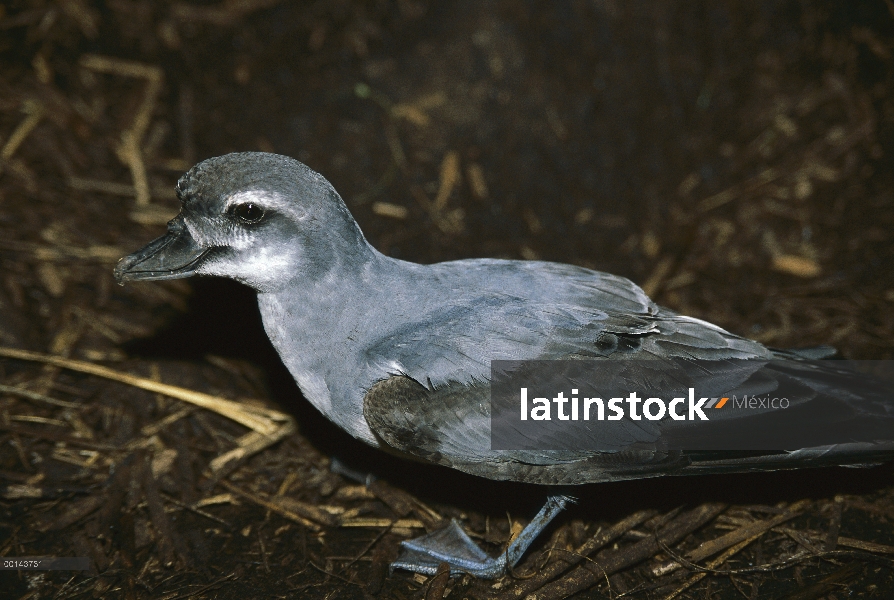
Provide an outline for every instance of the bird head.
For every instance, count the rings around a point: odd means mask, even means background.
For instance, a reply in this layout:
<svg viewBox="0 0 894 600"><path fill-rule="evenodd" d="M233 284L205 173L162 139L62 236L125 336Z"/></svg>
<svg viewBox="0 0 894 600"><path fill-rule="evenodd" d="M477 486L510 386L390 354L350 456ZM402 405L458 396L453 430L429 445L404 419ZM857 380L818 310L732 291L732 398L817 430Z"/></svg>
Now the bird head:
<svg viewBox="0 0 894 600"><path fill-rule="evenodd" d="M114 271L117 282L174 279L200 274L232 278L261 291L272 291L286 285L297 277L308 278L322 277L332 269L357 257L369 248L356 223L341 199L326 179L298 161L276 154L249 152L231 154L202 161L182 176L177 185L177 194L181 202L181 211L168 225L167 233L140 250L120 260Z"/></svg>

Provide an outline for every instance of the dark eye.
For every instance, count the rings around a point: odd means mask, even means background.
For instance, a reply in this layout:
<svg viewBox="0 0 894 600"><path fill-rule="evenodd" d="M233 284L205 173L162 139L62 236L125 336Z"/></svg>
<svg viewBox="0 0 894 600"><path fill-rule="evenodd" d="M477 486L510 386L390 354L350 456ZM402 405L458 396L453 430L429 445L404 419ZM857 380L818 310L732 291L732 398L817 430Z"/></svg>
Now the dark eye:
<svg viewBox="0 0 894 600"><path fill-rule="evenodd" d="M249 202L236 205L231 211L231 214L244 223L252 224L260 221L263 217L265 213L264 209L260 206L254 203Z"/></svg>

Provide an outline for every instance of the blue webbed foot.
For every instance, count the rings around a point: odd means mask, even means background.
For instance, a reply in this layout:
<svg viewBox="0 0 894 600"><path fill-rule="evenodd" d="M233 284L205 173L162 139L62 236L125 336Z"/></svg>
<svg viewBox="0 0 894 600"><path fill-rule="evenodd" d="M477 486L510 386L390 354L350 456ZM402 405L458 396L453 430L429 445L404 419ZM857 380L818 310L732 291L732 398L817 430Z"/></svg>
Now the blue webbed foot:
<svg viewBox="0 0 894 600"><path fill-rule="evenodd" d="M549 496L544 506L534 518L498 557L490 557L475 544L455 520L440 530L403 542L398 560L391 564L391 569L402 569L433 576L442 562L448 563L452 575L467 573L479 578L492 579L499 577L518 562L524 553L540 533L561 510L574 499L567 496Z"/></svg>

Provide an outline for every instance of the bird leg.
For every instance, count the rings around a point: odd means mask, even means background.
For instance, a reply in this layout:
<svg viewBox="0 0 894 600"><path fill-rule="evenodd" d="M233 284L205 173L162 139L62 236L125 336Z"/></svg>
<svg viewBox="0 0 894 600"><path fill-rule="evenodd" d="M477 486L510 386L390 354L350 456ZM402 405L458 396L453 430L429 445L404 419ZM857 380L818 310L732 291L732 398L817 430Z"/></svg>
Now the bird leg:
<svg viewBox="0 0 894 600"><path fill-rule="evenodd" d="M454 518L448 526L431 533L401 543L401 551L397 561L391 563L391 570L402 569L433 576L441 563L446 562L450 567L451 576L467 573L479 578L493 579L498 577L515 565L537 536L565 506L574 500L567 496L548 496L546 503L534 518L510 544L507 549L496 558L487 555L471 540Z"/></svg>

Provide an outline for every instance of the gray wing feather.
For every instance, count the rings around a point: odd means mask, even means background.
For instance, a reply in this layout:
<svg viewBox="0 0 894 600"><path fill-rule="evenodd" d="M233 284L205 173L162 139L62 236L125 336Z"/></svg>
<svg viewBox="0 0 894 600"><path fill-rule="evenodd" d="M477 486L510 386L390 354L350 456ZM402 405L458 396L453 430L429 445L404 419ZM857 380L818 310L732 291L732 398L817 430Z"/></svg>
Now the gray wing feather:
<svg viewBox="0 0 894 600"><path fill-rule="evenodd" d="M615 453L532 451L490 451L488 399L490 387L485 384L462 385L454 384L431 390L406 376L393 376L374 385L364 397L364 415L373 431L390 449L430 462L491 479L553 485L574 484L649 476L685 466L687 461L680 454L644 449L631 448Z"/></svg>
<svg viewBox="0 0 894 600"><path fill-rule="evenodd" d="M393 376L373 385L364 398L364 415L371 428L385 445L393 451L490 479L552 485L570 485L656 476L755 471L854 463L861 465L877 460L889 460L894 450L894 441L889 441L892 418L883 406L859 425L860 430L871 429L874 420L879 441L817 446L790 451L770 452L689 452L668 449L660 436L650 441L631 441L614 452L576 451L502 451L489 449L489 385L484 382L445 385L433 390L406 376ZM743 423L741 429L750 430L748 423Z"/></svg>
<svg viewBox="0 0 894 600"><path fill-rule="evenodd" d="M668 451L665 435L689 435L689 431L669 431L659 423L632 423L612 440L595 427L592 433L599 438L599 451L496 451L490 449L490 361L591 358L608 360L643 358L660 374L663 363L678 365L679 361L710 360L716 369L693 368L689 383L705 389L748 391L751 395L772 390L778 384L776 376L754 376L777 353L714 325L658 307L638 287L625 279L563 264L501 261L498 272L510 277L492 277L494 261L480 260L437 264L446 280L458 272L481 271L474 280L494 282L490 287L453 296L450 303L440 303L366 347L366 367L381 376L365 395L363 411L370 428L389 448L432 462L490 478L550 484L569 484L634 478L673 473L784 468L793 453L740 453L736 456ZM797 458L818 463L845 462L850 450L817 448L812 452L800 451ZM539 278L536 286L526 276ZM646 368L640 376L650 376Z"/></svg>

